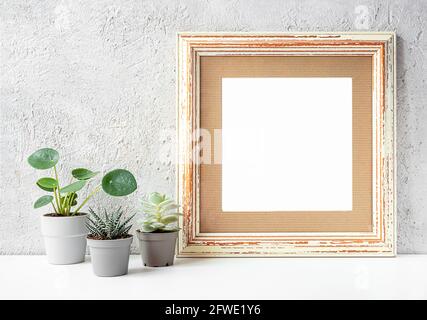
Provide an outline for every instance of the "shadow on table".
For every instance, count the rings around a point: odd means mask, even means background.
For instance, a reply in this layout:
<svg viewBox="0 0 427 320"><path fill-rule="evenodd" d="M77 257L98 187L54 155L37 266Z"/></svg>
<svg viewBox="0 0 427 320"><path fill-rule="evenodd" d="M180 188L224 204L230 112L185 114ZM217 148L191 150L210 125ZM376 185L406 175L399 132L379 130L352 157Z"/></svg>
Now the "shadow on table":
<svg viewBox="0 0 427 320"><path fill-rule="evenodd" d="M148 274L156 271L155 268L150 268L144 267L140 266L142 267L130 268L129 267L128 274L128 275L137 274L142 274L140 275L147 274Z"/></svg>
<svg viewBox="0 0 427 320"><path fill-rule="evenodd" d="M202 264L207 262L207 259L201 258L178 258L174 260L174 265L170 266L160 267L146 267L130 268L129 270L129 274L141 274L163 270L170 269L177 267L189 265Z"/></svg>
<svg viewBox="0 0 427 320"><path fill-rule="evenodd" d="M187 265L204 264L208 263L208 261L212 258L179 258L175 259L174 265L178 266L183 265Z"/></svg>

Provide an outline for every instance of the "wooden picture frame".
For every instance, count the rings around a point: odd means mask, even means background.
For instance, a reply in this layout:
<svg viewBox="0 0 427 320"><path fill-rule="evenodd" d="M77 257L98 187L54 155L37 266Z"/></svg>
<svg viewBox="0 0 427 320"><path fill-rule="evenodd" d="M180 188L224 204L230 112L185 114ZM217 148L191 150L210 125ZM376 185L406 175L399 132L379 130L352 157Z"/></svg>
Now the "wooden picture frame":
<svg viewBox="0 0 427 320"><path fill-rule="evenodd" d="M396 115L395 62L395 34L390 32L344 33L317 33L179 33L178 38L178 87L177 118L178 140L177 189L178 202L182 206L183 214L179 222L181 228L178 240L178 257L259 257L263 256L280 257L303 256L394 256L396 252L396 214L395 119ZM369 228L352 228L351 224L344 228L338 223L334 229L301 228L301 232L297 227L283 232L275 232L266 227L267 232L242 231L234 232L225 228L226 232L212 232L213 228L201 227L201 221L207 221L201 210L201 165L200 160L201 102L202 82L200 68L203 57L214 57L218 59L230 57L325 57L336 61L354 57L369 58L371 86L368 88L370 105L369 123L371 130L370 161L372 195L370 209L364 209L364 213L369 215ZM298 216L293 216L292 221L298 220ZM262 224L263 219L259 219L257 224Z"/></svg>

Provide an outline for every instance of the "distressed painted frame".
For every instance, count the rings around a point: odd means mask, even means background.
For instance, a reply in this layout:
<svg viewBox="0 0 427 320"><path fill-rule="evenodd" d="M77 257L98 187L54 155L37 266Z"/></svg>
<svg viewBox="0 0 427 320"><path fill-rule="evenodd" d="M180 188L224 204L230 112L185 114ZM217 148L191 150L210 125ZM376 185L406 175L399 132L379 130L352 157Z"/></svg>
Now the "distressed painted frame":
<svg viewBox="0 0 427 320"><path fill-rule="evenodd" d="M178 140L177 197L184 213L179 222L181 230L178 239L178 257L248 257L271 256L281 257L294 256L394 256L396 251L396 169L395 165L396 147L395 119L396 115L395 70L395 52L396 38L393 32L369 32L365 33L268 33L259 34L249 33L178 33L178 87L177 118ZM373 232L242 233L201 233L199 226L199 171L197 145L197 137L193 134L200 128L199 99L199 58L204 55L246 55L251 56L268 55L328 55L371 56L373 60L373 191Z"/></svg>

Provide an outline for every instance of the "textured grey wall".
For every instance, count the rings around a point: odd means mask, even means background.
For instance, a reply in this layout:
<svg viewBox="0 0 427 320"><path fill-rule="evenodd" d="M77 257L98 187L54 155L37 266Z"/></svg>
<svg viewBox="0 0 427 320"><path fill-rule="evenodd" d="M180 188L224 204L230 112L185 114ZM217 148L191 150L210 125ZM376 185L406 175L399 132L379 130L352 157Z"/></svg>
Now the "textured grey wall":
<svg viewBox="0 0 427 320"><path fill-rule="evenodd" d="M138 207L138 197L148 191L157 190L173 194L175 181L173 160L174 154L166 150L175 144L175 136L165 137L162 132L175 129L175 47L177 31L340 31L361 30L396 31L398 36L398 219L398 249L400 253L427 253L427 111L425 95L427 91L426 77L426 29L427 1L340 1L336 0L322 1L311 0L269 1L250 0L226 1L191 0L179 1L142 0L116 1L54 1L2 0L0 6L1 28L1 115L0 254L35 254L43 252L39 228L39 213L32 209L32 203L41 194L34 184L36 173L26 164L26 157L38 147L49 146L57 148L62 155L61 171L68 173L72 167L81 166L105 170L115 167L126 167L136 173L140 184L138 195L114 202L101 195L95 201L112 207L121 204L128 208ZM159 161L160 149L165 155L165 161Z"/></svg>

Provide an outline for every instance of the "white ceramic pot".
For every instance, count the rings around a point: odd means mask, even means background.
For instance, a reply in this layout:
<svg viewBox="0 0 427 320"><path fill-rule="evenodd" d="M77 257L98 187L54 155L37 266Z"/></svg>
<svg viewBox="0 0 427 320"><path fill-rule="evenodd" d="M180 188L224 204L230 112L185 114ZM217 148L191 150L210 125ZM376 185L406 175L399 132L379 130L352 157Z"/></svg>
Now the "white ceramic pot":
<svg viewBox="0 0 427 320"><path fill-rule="evenodd" d="M128 267L130 251L130 247L134 236L129 237L124 239L108 240L101 240L87 239L90 252L94 274L101 277L110 277L124 275L128 273Z"/></svg>
<svg viewBox="0 0 427 320"><path fill-rule="evenodd" d="M86 239L88 232L86 226L87 214L81 214L77 216L55 216L43 215L41 221L41 228L44 239L45 246L48 262L52 264L73 264L83 262L85 258L86 248Z"/></svg>

